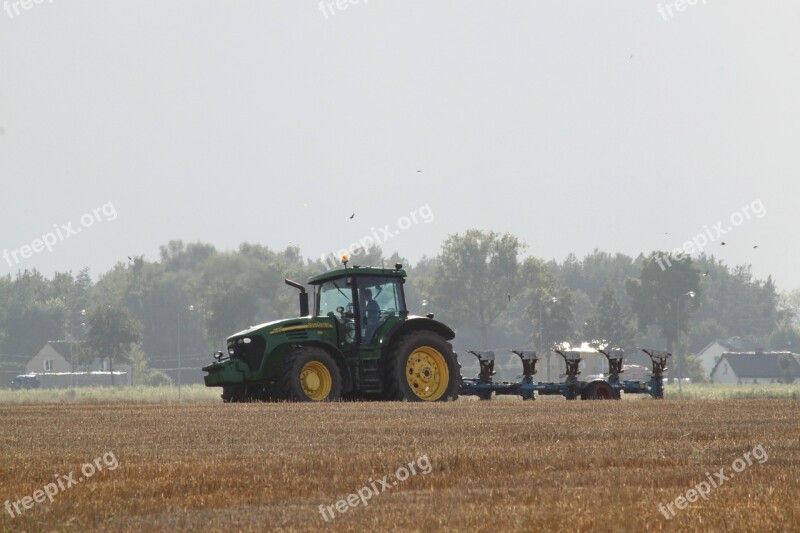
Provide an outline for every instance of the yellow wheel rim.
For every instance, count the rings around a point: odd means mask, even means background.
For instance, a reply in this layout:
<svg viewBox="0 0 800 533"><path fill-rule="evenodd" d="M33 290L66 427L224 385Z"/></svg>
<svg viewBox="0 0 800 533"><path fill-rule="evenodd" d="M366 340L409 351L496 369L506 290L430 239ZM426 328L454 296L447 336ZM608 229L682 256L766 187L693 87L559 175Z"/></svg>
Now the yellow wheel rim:
<svg viewBox="0 0 800 533"><path fill-rule="evenodd" d="M408 359L406 367L406 378L409 386L416 396L425 401L435 401L440 399L445 393L449 384L449 370L444 356L437 350L428 346L423 346L414 350Z"/></svg>
<svg viewBox="0 0 800 533"><path fill-rule="evenodd" d="M327 367L322 363L318 361L310 361L303 366L300 376L300 381L303 391L307 397L314 401L323 401L328 397L331 391L333 382L331 374Z"/></svg>

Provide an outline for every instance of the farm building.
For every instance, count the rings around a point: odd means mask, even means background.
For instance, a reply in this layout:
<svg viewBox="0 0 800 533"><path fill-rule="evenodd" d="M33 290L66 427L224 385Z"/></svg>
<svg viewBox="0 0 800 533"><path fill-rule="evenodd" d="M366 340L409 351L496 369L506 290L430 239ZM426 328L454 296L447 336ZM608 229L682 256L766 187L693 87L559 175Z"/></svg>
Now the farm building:
<svg viewBox="0 0 800 533"><path fill-rule="evenodd" d="M723 353L711 373L711 381L715 384L785 383L792 383L800 381L800 364L794 354L787 352L739 352L739 353Z"/></svg>

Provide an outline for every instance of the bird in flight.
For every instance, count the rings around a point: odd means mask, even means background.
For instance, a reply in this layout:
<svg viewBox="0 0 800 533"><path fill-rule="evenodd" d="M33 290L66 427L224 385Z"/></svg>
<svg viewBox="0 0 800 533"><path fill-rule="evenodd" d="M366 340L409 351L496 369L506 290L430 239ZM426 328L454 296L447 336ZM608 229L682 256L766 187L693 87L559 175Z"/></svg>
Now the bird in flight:
<svg viewBox="0 0 800 533"><path fill-rule="evenodd" d="M760 247L758 245L754 245L753 248L756 249Z"/></svg>
<svg viewBox="0 0 800 533"><path fill-rule="evenodd" d="M722 246L725 246L726 244L725 240L724 242L723 240L721 243Z"/></svg>
<svg viewBox="0 0 800 533"><path fill-rule="evenodd" d="M353 213L349 218L349 219L353 219L355 215L355 213Z"/></svg>

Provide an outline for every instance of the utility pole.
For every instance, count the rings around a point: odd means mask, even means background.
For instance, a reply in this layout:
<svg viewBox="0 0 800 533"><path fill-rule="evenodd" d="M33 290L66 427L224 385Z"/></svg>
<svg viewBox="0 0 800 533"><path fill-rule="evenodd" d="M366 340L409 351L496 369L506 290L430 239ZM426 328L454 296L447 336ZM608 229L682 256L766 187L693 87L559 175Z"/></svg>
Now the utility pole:
<svg viewBox="0 0 800 533"><path fill-rule="evenodd" d="M181 316L184 310L180 310L177 317L178 329L178 384L178 400L181 401L182 390L182 379L181 350ZM194 305L189 305L187 309L190 312L194 311Z"/></svg>
<svg viewBox="0 0 800 533"><path fill-rule="evenodd" d="M538 353L541 354L543 349L543 313L544 305L540 305L539 308L540 313L539 328L539 349ZM552 350L548 349L547 354L547 381L551 383L551 354ZM551 297L550 302L553 304L557 303L558 299L555 297ZM548 312L550 309L548 306Z"/></svg>
<svg viewBox="0 0 800 533"><path fill-rule="evenodd" d="M675 355L678 359L678 378L679 398L682 399L682 387L683 371L682 356L676 352L680 349L681 330L680 323L680 310L682 306L684 296L692 300L695 296L695 291L690 291L680 296L677 302L676 309L676 340Z"/></svg>

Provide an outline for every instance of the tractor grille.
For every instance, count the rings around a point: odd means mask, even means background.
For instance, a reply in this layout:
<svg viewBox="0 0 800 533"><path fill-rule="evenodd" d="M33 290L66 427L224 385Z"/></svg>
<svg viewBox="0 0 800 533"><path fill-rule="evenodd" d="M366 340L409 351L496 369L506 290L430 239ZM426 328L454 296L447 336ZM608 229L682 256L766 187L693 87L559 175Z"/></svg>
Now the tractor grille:
<svg viewBox="0 0 800 533"><path fill-rule="evenodd" d="M287 338L291 340L297 341L300 340L304 340L308 338L308 335L306 331L294 331L296 332L292 332L286 333Z"/></svg>
<svg viewBox="0 0 800 533"><path fill-rule="evenodd" d="M259 335L250 337L250 343L244 343L242 338L228 342L228 348L235 351L231 354L231 358L236 359L240 359L246 363L251 371L255 371L260 368L266 347L266 343L263 337Z"/></svg>

